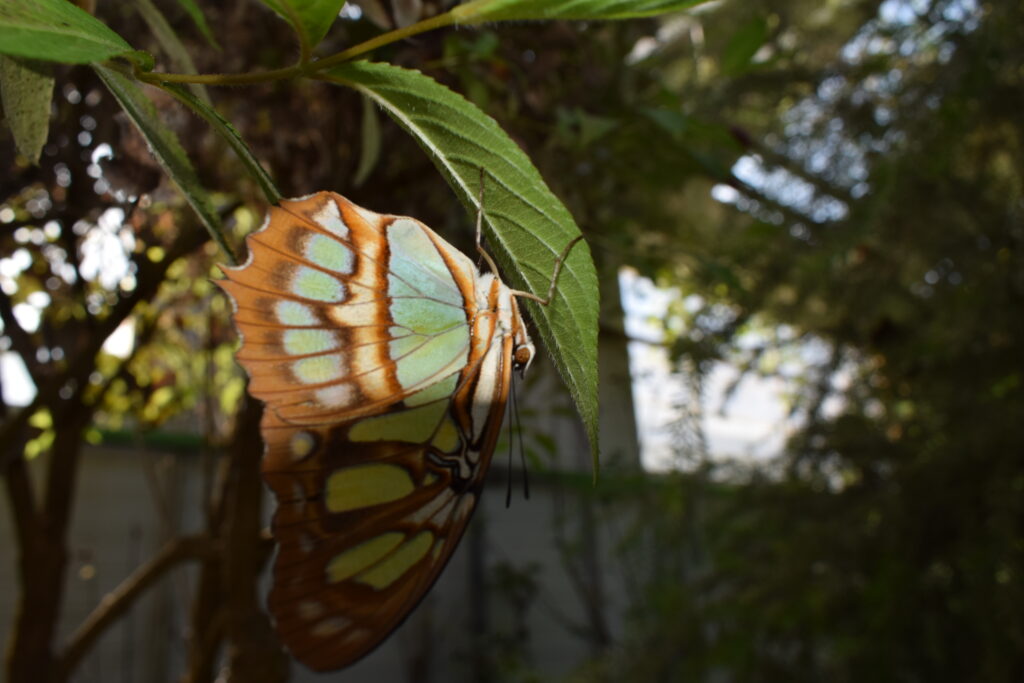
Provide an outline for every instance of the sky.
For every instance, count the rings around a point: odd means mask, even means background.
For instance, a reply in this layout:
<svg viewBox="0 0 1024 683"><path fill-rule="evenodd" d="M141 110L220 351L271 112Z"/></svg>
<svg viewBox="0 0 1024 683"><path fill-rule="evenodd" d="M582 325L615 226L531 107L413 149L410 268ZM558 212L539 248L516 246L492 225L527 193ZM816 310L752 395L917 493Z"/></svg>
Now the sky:
<svg viewBox="0 0 1024 683"><path fill-rule="evenodd" d="M707 446L708 456L714 459L728 457L764 459L777 454L782 448L787 432L793 426L787 419L788 406L784 397L790 385L779 377L767 378L751 375L745 378L730 398L725 400L726 389L740 373L736 366L725 362L716 363L706 379L701 397L697 398L688 390L685 378L671 368L666 348L648 341L661 341L663 332L659 321L678 292L660 288L628 267L619 272L627 337L647 341L631 341L629 347L634 401L644 466L650 470L663 470L682 465L671 426L686 410L693 410L692 401L701 402L696 409Z"/></svg>

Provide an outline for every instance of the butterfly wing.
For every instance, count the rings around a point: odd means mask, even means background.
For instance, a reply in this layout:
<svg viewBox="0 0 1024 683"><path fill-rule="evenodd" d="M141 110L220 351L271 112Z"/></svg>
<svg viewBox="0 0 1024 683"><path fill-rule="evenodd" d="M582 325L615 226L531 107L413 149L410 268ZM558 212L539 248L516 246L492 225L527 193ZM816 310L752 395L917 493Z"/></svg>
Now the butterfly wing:
<svg viewBox="0 0 1024 683"><path fill-rule="evenodd" d="M228 270L222 285L235 300L235 322L244 340L237 356L250 375L250 393L267 403L261 428L266 445L262 471L278 502L273 528L279 546L269 603L280 637L297 658L314 670L337 669L358 659L382 641L420 601L450 558L475 506L498 434L510 379L514 336L496 311L515 304L504 285L491 276L480 277L472 263L425 226L411 219L373 214L329 192L273 207L264 228L249 237L250 259L242 268ZM516 309L513 323L523 335Z"/></svg>
<svg viewBox="0 0 1024 683"><path fill-rule="evenodd" d="M469 322L476 313L475 268L468 259L419 222L403 217L383 216L369 212L332 193L321 193L301 200L286 201L271 210L264 228L249 237L250 259L241 269L226 269L222 286L235 298L235 322L245 342L236 357L250 373L250 391L291 424L318 424L372 414L439 380L444 373L464 367L471 341Z"/></svg>

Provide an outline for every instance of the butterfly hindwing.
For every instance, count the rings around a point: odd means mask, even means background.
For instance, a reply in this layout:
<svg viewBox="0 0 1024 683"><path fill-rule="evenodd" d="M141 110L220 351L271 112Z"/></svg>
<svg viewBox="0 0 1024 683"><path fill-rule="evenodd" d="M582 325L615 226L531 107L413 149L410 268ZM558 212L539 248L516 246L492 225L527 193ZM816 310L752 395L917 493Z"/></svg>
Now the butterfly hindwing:
<svg viewBox="0 0 1024 683"><path fill-rule="evenodd" d="M282 640L298 658L315 670L337 669L357 660L384 639L420 601L451 556L475 507L501 424L515 348L529 344L512 295L493 275L480 276L471 261L417 220L377 215L328 192L273 207L265 227L248 238L251 259L241 268L228 270L223 286L235 300L235 321L244 342L237 356L250 375L250 393L267 403L261 428L266 447L262 471L278 502L273 527L279 546L269 604Z"/></svg>

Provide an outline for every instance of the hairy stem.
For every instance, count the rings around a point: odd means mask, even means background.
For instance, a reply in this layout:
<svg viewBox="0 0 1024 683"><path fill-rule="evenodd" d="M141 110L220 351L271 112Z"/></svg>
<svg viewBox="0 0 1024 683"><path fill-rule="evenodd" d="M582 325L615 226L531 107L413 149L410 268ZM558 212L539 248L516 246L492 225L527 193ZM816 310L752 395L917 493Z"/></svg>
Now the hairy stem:
<svg viewBox="0 0 1024 683"><path fill-rule="evenodd" d="M303 77L308 77L381 47L421 33L455 24L455 17L448 12L381 35L352 47L319 60L303 62L293 66L266 71L237 74L194 74L143 72L135 73L138 80L154 84L163 83L181 83L215 85L243 85L268 82Z"/></svg>

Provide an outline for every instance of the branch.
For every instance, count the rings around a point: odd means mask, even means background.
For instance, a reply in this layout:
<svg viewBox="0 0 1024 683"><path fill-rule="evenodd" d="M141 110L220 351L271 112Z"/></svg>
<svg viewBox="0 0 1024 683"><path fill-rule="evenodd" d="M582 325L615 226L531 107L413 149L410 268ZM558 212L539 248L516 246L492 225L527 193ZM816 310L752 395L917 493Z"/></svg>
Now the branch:
<svg viewBox="0 0 1024 683"><path fill-rule="evenodd" d="M33 383L38 384L40 379L39 372L40 365L36 359L35 350L39 345L32 337L32 335L22 328L14 315L10 297L3 292L0 296L0 316L4 329L4 334L10 338L12 348L22 359Z"/></svg>
<svg viewBox="0 0 1024 683"><path fill-rule="evenodd" d="M770 197L760 190L750 185L730 172L726 179L722 181L728 184L741 193L763 205L766 209L780 212L789 224L803 224L809 226L816 226L821 224L809 216L790 206L783 204L777 200Z"/></svg>
<svg viewBox="0 0 1024 683"><path fill-rule="evenodd" d="M751 147L751 151L761 156L765 166L771 168L780 168L792 175L801 179L809 184L817 191L820 196L830 196L850 205L856 203L856 199L851 195L848 189L828 181L824 178L807 170L801 160L792 158L760 144L755 143Z"/></svg>
<svg viewBox="0 0 1024 683"><path fill-rule="evenodd" d="M3 478L7 489L13 523L21 556L25 555L26 550L39 532L38 528L37 505L35 494L35 489L32 485L26 463L25 458L15 458L3 472Z"/></svg>
<svg viewBox="0 0 1024 683"><path fill-rule="evenodd" d="M627 343L637 343L655 347L669 348L672 345L667 341L663 339L656 339L636 336L629 334L622 330L607 324L599 324L599 332L602 337L608 339L624 340Z"/></svg>
<svg viewBox="0 0 1024 683"><path fill-rule="evenodd" d="M209 537L204 535L179 537L168 542L155 557L138 569L115 589L106 595L70 638L68 645L58 658L58 669L64 673L60 681L68 677L95 642L109 626L121 617L141 594L168 571L184 561L206 559L215 556L218 551L218 543Z"/></svg>

